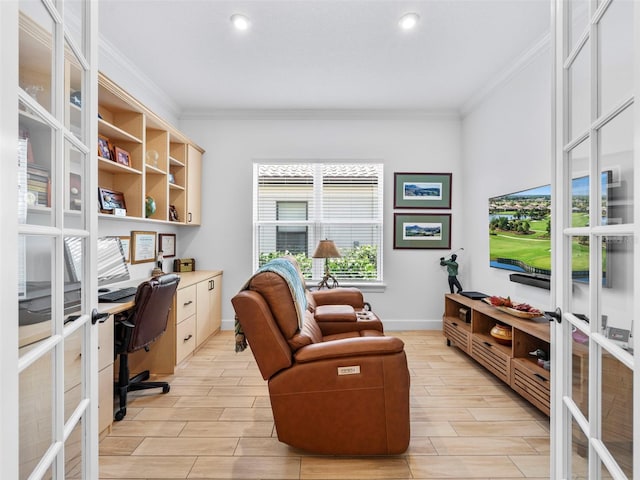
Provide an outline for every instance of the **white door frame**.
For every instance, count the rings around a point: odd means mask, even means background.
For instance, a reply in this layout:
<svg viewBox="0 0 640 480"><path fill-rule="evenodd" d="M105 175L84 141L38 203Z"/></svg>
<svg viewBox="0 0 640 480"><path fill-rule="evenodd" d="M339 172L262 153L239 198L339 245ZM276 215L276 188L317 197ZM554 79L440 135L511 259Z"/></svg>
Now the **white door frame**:
<svg viewBox="0 0 640 480"><path fill-rule="evenodd" d="M568 100L571 92L567 74L567 47L570 18L566 14L569 3L562 0L552 0L552 29L554 53L552 101L554 105L552 128L552 138L554 167L553 228L553 270L552 301L563 309L563 319L552 326L552 373L553 377L551 419L551 479L578 478L571 472L572 452L571 446L573 421L578 424L587 440L589 478L600 479L600 461L615 479L627 478L602 439L600 411L602 394L601 351L607 352L633 373L633 440L637 440L640 432L640 386L639 359L640 342L634 341L634 353L630 355L621 349L602 333L601 300L598 293L601 283L602 259L598 242L601 236L617 236L631 238L634 249L631 267L635 292L640 285L639 223L640 212L637 206L640 197L640 104L636 101L630 106L621 91L620 105L611 114L611 119L626 108L632 109L633 123L633 197L630 202L635 205L633 218L624 219L623 224L599 226L599 182L592 181L590 185L591 206L590 221L587 227L571 228L570 196L571 173L568 159L569 151L584 139L588 144L589 173L592 179L599 179L602 168L599 155L600 128L609 121L602 117L608 113L596 111L601 87L599 53L594 42L598 41L600 20L605 16L610 5L617 0L586 1L579 4L590 11L583 30L576 32L581 41L590 42L585 52L590 63L588 83L589 125L585 132L572 132L571 138L567 136L571 113ZM589 236L591 241L588 312L592 322L586 325L570 313L572 288L571 267L571 248L568 235ZM588 415L582 415L572 398L572 327L575 323L588 337ZM636 98L640 89L640 4L635 3L633 10L633 56L634 68L633 93ZM633 441L633 479L640 480L640 445ZM640 303L634 295L631 317L640 321Z"/></svg>
<svg viewBox="0 0 640 480"><path fill-rule="evenodd" d="M0 328L0 384L4 388L0 400L0 462L3 478L19 478L20 473L19 412L20 407L19 372L42 352L51 357L54 366L61 374L53 377L51 405L53 410L50 445L32 474L32 478L39 478L49 472L56 478L65 478L65 440L81 421L82 478L98 478L98 421L97 328L93 326L90 317L91 307L97 305L97 281L95 277L95 238L97 234L97 197L87 194L97 189L97 168L94 145L97 137L97 27L98 3L94 0L85 0L82 18L71 18L72 12L64 13L65 3L46 0L41 3L49 11L56 24L63 26L68 19L81 25L84 33L80 46L58 26L53 31L52 42L58 52L64 52L65 45L82 54L89 67L85 72L82 87L84 105L82 111L86 140L83 145L59 127L54 128L54 160L59 167L51 169L53 191L50 215L57 221L52 227L24 225L18 223L17 174L17 158L19 82L18 33L20 3L15 0L2 0L0 4L0 52L3 64L0 80L0 153L3 159L3 173L0 177L0 194L4 206L0 211L0 247L3 254L3 282L0 290L3 312ZM54 323L51 335L28 353L19 356L18 295L18 237L16 233L44 235L55 240L53 255L61 261L63 254L62 240L65 235L79 235L88 237L82 293L84 309L80 318L65 326L62 321L62 289L58 281L53 285L52 304ZM75 144L87 155L81 163L84 181L83 230L59 228L65 215L62 166L66 157L65 146ZM74 330L82 337L81 366L81 399L65 422L64 361L63 342ZM68 101L63 79L65 74L64 59L59 56L52 69L59 91L49 119L63 124L62 115ZM53 278L62 278L62 262L57 262Z"/></svg>

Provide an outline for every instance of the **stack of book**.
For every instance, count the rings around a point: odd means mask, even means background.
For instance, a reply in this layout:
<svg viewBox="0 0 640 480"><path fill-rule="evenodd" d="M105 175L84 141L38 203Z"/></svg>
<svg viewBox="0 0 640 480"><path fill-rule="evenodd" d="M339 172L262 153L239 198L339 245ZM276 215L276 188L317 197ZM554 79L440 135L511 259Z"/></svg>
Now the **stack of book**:
<svg viewBox="0 0 640 480"><path fill-rule="evenodd" d="M51 207L51 203L50 188L51 184L48 169L33 163L29 163L27 166L27 191L33 194L29 196L35 205Z"/></svg>

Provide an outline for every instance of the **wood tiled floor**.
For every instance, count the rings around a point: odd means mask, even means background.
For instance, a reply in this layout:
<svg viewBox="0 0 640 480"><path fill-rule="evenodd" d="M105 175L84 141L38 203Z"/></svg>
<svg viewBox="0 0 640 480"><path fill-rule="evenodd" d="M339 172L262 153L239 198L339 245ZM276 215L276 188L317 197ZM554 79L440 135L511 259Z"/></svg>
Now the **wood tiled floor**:
<svg viewBox="0 0 640 480"><path fill-rule="evenodd" d="M455 348L447 346L440 331L387 332L404 340L411 374L411 442L406 454L386 457L337 457L308 454L278 442L274 430L266 383L260 375L250 350L237 355L233 348L233 333L224 331L213 337L190 359L182 364L170 378L171 391L165 395L151 391L131 393L127 416L123 421L114 423L112 431L100 444L100 478L197 479L465 479L544 479L549 477L549 419Z"/></svg>

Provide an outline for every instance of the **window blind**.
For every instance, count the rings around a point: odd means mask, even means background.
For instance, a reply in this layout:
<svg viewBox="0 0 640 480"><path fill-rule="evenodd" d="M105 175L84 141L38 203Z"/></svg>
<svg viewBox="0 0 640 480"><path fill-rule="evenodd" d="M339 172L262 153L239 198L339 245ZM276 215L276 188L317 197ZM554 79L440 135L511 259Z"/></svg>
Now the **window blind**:
<svg viewBox="0 0 640 480"><path fill-rule="evenodd" d="M320 239L332 239L343 256L328 260L331 273L338 279L357 281L382 281L382 247L383 165L371 163L257 163L254 167L254 221L255 245L254 264L256 268L272 258L288 253L296 255L306 277L316 279L322 277L326 260L310 258Z"/></svg>

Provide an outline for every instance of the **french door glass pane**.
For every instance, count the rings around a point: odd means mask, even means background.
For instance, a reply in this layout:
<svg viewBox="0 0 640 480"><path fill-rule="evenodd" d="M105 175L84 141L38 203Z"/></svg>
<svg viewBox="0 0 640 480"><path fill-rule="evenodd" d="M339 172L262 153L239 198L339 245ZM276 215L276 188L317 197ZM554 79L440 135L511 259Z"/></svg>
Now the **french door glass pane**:
<svg viewBox="0 0 640 480"><path fill-rule="evenodd" d="M69 141L65 139L65 186L63 194L63 200L65 216L65 228L84 229L85 227L84 218L81 214L84 208L85 202L84 192L86 191L86 187L83 174L86 161L86 155L80 151Z"/></svg>
<svg viewBox="0 0 640 480"><path fill-rule="evenodd" d="M599 115L605 114L633 93L633 2L629 0L613 0L600 21L598 26L599 52L599 62L600 86L598 111Z"/></svg>
<svg viewBox="0 0 640 480"><path fill-rule="evenodd" d="M629 478L633 478L633 464L632 460L633 448L633 372L616 358L605 352L602 356L601 420L602 440L605 445L619 466Z"/></svg>
<svg viewBox="0 0 640 480"><path fill-rule="evenodd" d="M569 50L567 54L573 49L574 49L578 41L587 29L589 20L589 4L588 0L571 0L567 2L569 25Z"/></svg>
<svg viewBox="0 0 640 480"><path fill-rule="evenodd" d="M84 14L84 2L81 0L65 0L63 6L65 30L65 35L71 38L77 48L81 49L81 52L86 55L86 52L83 51L84 47L84 42L82 41L84 33L84 22L82 21Z"/></svg>
<svg viewBox="0 0 640 480"><path fill-rule="evenodd" d="M84 77L84 71L80 62L67 43L65 46L65 89L66 93L65 106L65 126L77 137L83 141L85 138L85 133L83 129L82 118L83 107L82 98L83 94L82 89Z"/></svg>
<svg viewBox="0 0 640 480"><path fill-rule="evenodd" d="M28 108L23 102L19 102L18 181L18 223L52 226L51 204L52 182L51 170L54 141L54 130L34 111Z"/></svg>
<svg viewBox="0 0 640 480"><path fill-rule="evenodd" d="M584 416L588 419L588 399L589 377L589 336L575 327L573 327L571 342L572 364L572 398Z"/></svg>
<svg viewBox="0 0 640 480"><path fill-rule="evenodd" d="M570 478L574 480L588 480L588 441L578 423L573 418L572 422L571 461L571 474Z"/></svg>
<svg viewBox="0 0 640 480"><path fill-rule="evenodd" d="M634 249L632 236L608 236L603 239L603 268L608 273L600 291L600 300L603 322L602 327L604 335L613 340L620 346L632 354L633 350L633 318L635 289L634 288L634 270L633 265Z"/></svg>
<svg viewBox="0 0 640 480"><path fill-rule="evenodd" d="M53 256L54 242L51 237L39 236L19 236L18 264L19 276L18 281L19 301L19 314L18 318L19 326L20 347L32 344L50 336L52 332L52 294ZM22 348L20 354L25 353Z"/></svg>
<svg viewBox="0 0 640 480"><path fill-rule="evenodd" d="M590 43L588 40L580 51L574 61L569 67L568 71L569 81L569 125L568 138L572 140L587 130L590 124L590 89L589 74L590 64L589 47Z"/></svg>
<svg viewBox="0 0 640 480"><path fill-rule="evenodd" d="M52 406L53 394L52 374L53 362L53 353L51 352L41 357L21 373L19 379L19 439L20 443L19 456L19 479L26 479L38 463L51 444L52 438L53 410Z"/></svg>
<svg viewBox="0 0 640 480"><path fill-rule="evenodd" d="M69 336L65 338L65 362L64 409L64 421L66 423L71 415L77 407L82 397L82 372L81 357L83 337L83 329L81 328L75 331Z"/></svg>
<svg viewBox="0 0 640 480"><path fill-rule="evenodd" d="M82 438L83 422L82 419L76 425L67 439L65 443L65 474L64 476L65 480L78 480L82 479L83 456L82 455Z"/></svg>
<svg viewBox="0 0 640 480"><path fill-rule="evenodd" d="M602 127L599 132L599 152L600 168L607 181L606 189L603 184L602 200L608 224L632 223L633 219L634 174L633 117L633 107L628 107Z"/></svg>
<svg viewBox="0 0 640 480"><path fill-rule="evenodd" d="M20 7L21 13L20 18L19 51L19 86L49 112L53 112L52 83L52 76L54 60L53 53L53 36L54 26L53 21L43 4L40 0L20 0Z"/></svg>
<svg viewBox="0 0 640 480"><path fill-rule="evenodd" d="M589 224L589 209L590 205L589 198L589 141L587 140L582 142L572 150L570 151L568 155L571 178L572 178L570 199L571 203L568 207L571 216L570 227L583 227Z"/></svg>

